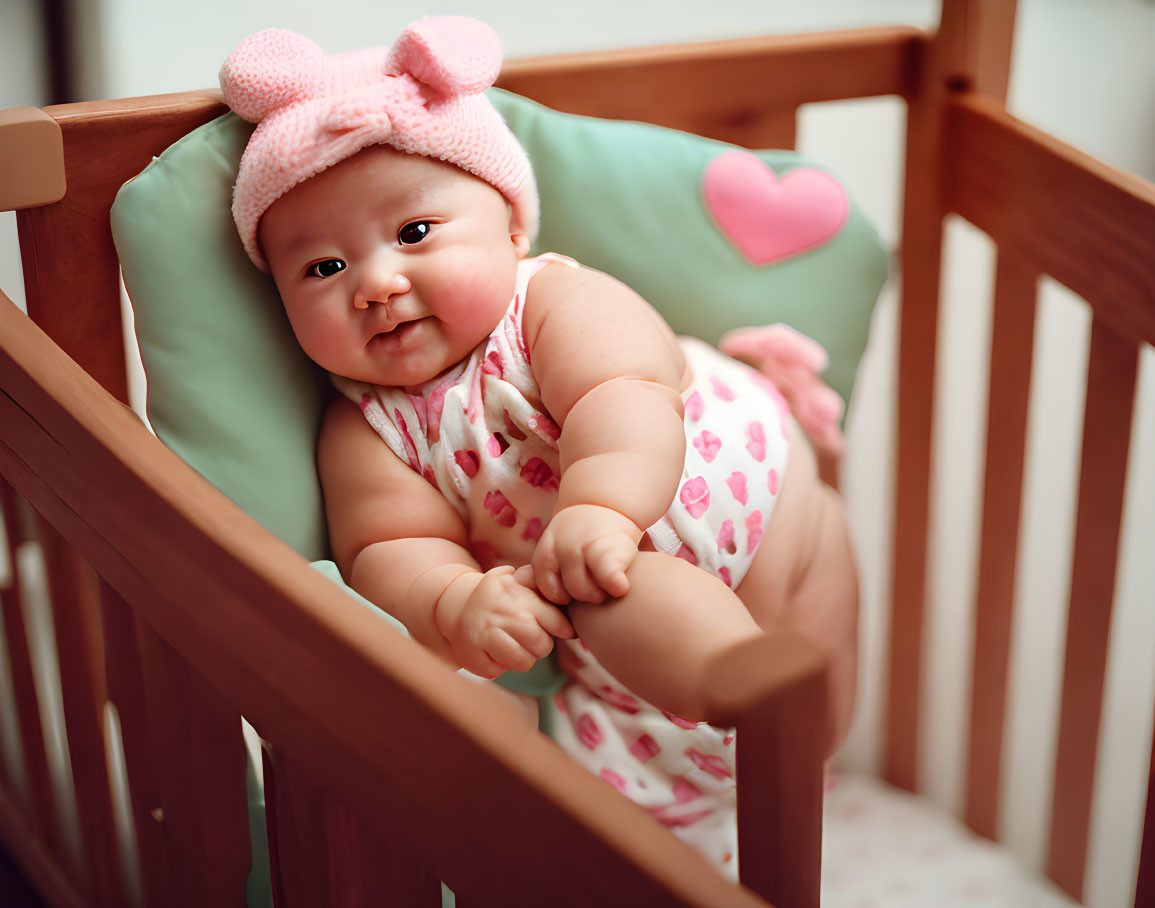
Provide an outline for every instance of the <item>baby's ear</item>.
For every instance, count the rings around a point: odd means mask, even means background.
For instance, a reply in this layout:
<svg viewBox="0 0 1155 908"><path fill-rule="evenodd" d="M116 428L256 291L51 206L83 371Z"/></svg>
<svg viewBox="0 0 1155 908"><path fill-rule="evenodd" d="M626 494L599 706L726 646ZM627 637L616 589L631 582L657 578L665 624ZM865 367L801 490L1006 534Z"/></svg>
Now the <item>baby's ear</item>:
<svg viewBox="0 0 1155 908"><path fill-rule="evenodd" d="M519 232L511 232L510 237L516 251L518 259L523 259L527 257L530 249L530 242L528 237L525 233Z"/></svg>

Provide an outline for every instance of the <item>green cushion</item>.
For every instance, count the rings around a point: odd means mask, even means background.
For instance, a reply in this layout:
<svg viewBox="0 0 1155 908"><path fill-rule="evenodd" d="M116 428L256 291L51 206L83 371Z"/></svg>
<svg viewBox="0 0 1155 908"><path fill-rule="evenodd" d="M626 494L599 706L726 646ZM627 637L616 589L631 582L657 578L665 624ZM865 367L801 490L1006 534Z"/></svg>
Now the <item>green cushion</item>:
<svg viewBox="0 0 1155 908"><path fill-rule="evenodd" d="M136 328L148 381L148 413L159 437L257 520L312 561L328 556L322 502L313 460L315 439L328 381L299 351L270 279L256 270L245 256L230 216L231 187L251 125L228 113L183 137L121 189L112 212L113 232L136 317ZM865 342L871 309L887 274L887 257L879 238L852 202L846 222L830 240L812 250L758 267L749 263L706 214L700 182L707 163L732 146L657 127L565 115L495 89L490 96L528 150L538 180L544 216L537 251L559 251L626 281L659 309L677 330L715 341L725 329L783 320L823 343L832 358L827 380L847 399ZM757 152L779 176L797 167L816 167L792 151Z"/></svg>
<svg viewBox="0 0 1155 908"><path fill-rule="evenodd" d="M888 258L884 245L851 198L847 222L831 240L813 250L759 267L749 263L708 217L702 198L702 173L711 159L734 147L683 132L632 122L608 121L559 113L507 92L491 90L490 97L529 152L538 181L543 223L534 251L559 251L625 282L657 308L678 333L696 335L714 344L729 329L783 321L823 344L831 359L825 380L848 401L857 366L864 350L873 306L888 274ZM824 169L793 151L759 151L755 154L780 177L797 168Z"/></svg>
<svg viewBox="0 0 1155 908"><path fill-rule="evenodd" d="M120 190L112 210L112 226L125 284L133 304L137 335L148 384L147 414L159 438L257 520L312 561L327 556L327 543L320 491L314 467L314 448L325 379L298 348L271 280L252 266L243 250L230 215L231 191L237 166L252 127L230 114L212 121L179 140Z"/></svg>

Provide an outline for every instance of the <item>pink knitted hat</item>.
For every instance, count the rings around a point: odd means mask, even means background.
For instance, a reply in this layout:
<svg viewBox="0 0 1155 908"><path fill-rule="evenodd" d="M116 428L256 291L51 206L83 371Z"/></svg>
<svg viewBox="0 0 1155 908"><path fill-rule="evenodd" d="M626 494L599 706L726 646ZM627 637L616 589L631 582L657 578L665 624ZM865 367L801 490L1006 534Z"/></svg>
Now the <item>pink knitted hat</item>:
<svg viewBox="0 0 1155 908"><path fill-rule="evenodd" d="M219 74L225 101L241 118L258 124L243 155L235 185L232 212L247 254L260 270L269 270L257 242L257 224L270 205L293 187L369 146L380 144L450 162L490 183L509 201L522 229L533 239L538 228L538 197L528 158L515 137L482 92L494 82L501 65L501 47L496 35L486 24L463 16L422 19L408 26L392 46L327 56L310 40L289 30L269 29L250 36L229 55Z"/></svg>

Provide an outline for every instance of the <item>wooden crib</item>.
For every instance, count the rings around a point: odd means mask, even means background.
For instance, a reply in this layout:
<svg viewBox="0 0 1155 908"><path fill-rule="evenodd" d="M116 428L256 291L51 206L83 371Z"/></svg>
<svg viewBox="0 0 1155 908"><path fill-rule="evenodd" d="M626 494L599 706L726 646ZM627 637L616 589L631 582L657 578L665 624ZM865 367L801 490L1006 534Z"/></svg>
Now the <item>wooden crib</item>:
<svg viewBox="0 0 1155 908"><path fill-rule="evenodd" d="M0 502L15 575L22 542L38 539L47 570L81 846L73 849L55 801L18 582L1 591L24 778L0 778L0 837L50 906L240 905L251 859L241 715L268 741L263 764L275 901L279 906L437 905L443 879L464 905L818 905L822 786L815 717L824 684L822 660L798 640L768 640L703 680L714 717L739 724L740 830L744 888L734 888L636 808L497 708L489 691L471 686L348 599L159 443L128 408L117 263L107 222L116 189L175 139L223 111L216 93L201 92L0 114L0 204L18 211L29 318L0 300ZM995 835L1036 291L1040 275L1050 275L1091 303L1093 317L1048 876L1080 899L1139 349L1155 342L1155 187L1103 165L1008 116L1004 109L1015 4L988 0L946 0L938 33L892 28L523 60L507 64L499 84L558 109L607 117L645 120L752 147L792 147L799 104L893 94L908 102L902 248L895 518L884 777L917 792L931 448L943 218L955 212L992 237L998 252L965 820L979 834ZM120 852L110 774L108 702L119 720L140 872ZM1148 795L1135 906L1155 906L1155 801Z"/></svg>

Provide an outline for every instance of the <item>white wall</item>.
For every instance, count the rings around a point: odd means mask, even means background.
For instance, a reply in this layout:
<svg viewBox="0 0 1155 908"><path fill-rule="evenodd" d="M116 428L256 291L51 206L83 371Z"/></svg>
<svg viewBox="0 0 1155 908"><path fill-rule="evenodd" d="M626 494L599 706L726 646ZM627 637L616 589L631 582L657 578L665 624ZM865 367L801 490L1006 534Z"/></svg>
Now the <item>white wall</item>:
<svg viewBox="0 0 1155 908"><path fill-rule="evenodd" d="M0 109L21 106L44 106L48 99L47 77L42 64L41 37L38 4L33 0L4 0L3 10L0 14ZM0 288L19 305L23 306L24 295L17 243L16 219L14 213L0 212Z"/></svg>
<svg viewBox="0 0 1155 908"><path fill-rule="evenodd" d="M194 7L135 0L104 0L87 5L82 63L84 97L129 96L215 85L217 66L237 42L253 31L276 24L308 33L329 53L389 41L412 17L447 12L476 15L495 25L510 56L871 24L932 25L939 9L935 0L730 0L659 2L600 0L560 5L492 0L384 5L358 0L330 0L321 7L309 0L202 0ZM1016 792L1001 821L1017 851L1038 867L1043 856L1051 748L1066 596L1085 355L1086 310L1061 289L1048 285L1041 300L1035 371L1041 390L1032 401L1028 459L1034 476L1027 487L1005 790ZM930 795L950 808L960 803L966 675L969 671L976 508L982 481L979 453L984 432L990 247L974 230L952 222L945 268L946 298L939 354L941 419L937 429L929 590L937 606L927 630L930 648L925 709L932 732L924 752L924 776ZM1020 0L1010 111L1123 169L1155 180L1155 3L1147 0ZM1155 481L1144 466L1155 461L1155 356L1144 354L1112 644L1113 649L1096 797L1088 903L1120 906L1128 901L1151 735L1155 632ZM860 717L843 757L844 764L868 768L876 765L886 618L883 608L888 549L894 302L890 291L880 307L849 423L852 451L846 477L847 497L863 560L865 661ZM833 167L892 243L898 232L902 105L884 99L803 109L799 141L803 150ZM0 79L3 103L38 103L35 83ZM32 0L6 0L4 25L29 16ZM0 52L6 78L24 58ZM0 286L12 285L0 269Z"/></svg>

